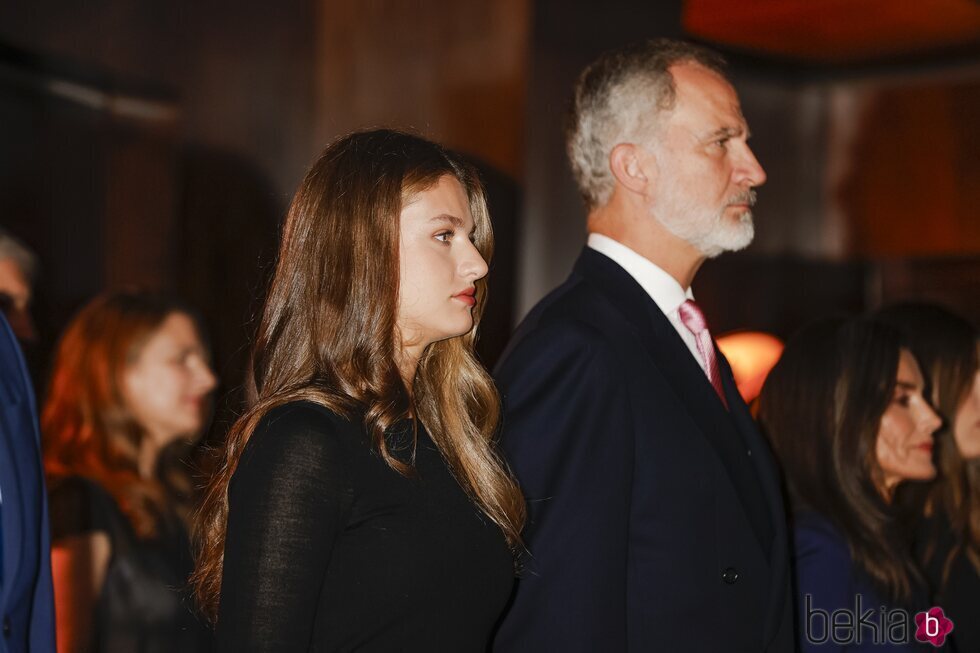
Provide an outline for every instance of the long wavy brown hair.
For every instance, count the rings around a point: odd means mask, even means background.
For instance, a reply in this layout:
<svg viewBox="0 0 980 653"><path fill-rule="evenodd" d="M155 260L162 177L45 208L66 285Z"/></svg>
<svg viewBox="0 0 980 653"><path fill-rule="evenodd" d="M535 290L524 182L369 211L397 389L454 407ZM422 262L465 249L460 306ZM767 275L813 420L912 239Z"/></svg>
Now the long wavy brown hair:
<svg viewBox="0 0 980 653"><path fill-rule="evenodd" d="M308 172L295 195L285 221L277 263L267 296L252 356L254 401L230 430L196 520L197 567L191 579L202 613L215 620L220 591L228 509L228 486L250 435L269 410L296 399L316 402L345 417L362 419L372 444L390 467L404 474L412 470L389 452L384 433L398 421L412 415L424 424L456 478L482 511L501 528L512 549L518 546L526 512L523 497L492 444L499 420L499 398L489 376L472 353L480 314L486 298L486 280L476 281L478 302L471 332L431 344L422 355L410 393L400 376L395 357L400 345L395 324L399 283L399 219L403 203L448 175L458 180L466 192L475 224L474 244L486 261L492 254L492 231L483 190L475 171L459 157L420 137L386 129L351 133L328 146Z"/></svg>
<svg viewBox="0 0 980 653"><path fill-rule="evenodd" d="M917 484L901 496L906 508L919 518L924 514L943 513L953 532L955 543L941 562L943 584L947 583L955 558L962 552L980 574L980 459L967 459L962 456L954 436L953 421L971 390L980 362L980 334L975 326L965 319L940 306L923 303L906 303L886 307L878 311L876 318L899 328L922 367L929 385L932 403L944 420L943 427L935 434L937 475L933 482ZM930 564L937 551L939 533L934 533L931 540L924 543L924 562Z"/></svg>
<svg viewBox="0 0 980 653"><path fill-rule="evenodd" d="M138 291L120 291L101 295L90 302L72 319L60 339L41 417L41 425L46 473L52 486L67 476L81 476L96 482L110 493L139 536L145 538L157 535L160 516L167 511L166 503L178 499L161 477L142 478L138 468L138 455L147 433L127 407L123 392L123 379L126 368L137 359L144 345L172 314L185 314L197 324L194 314L187 306L170 297ZM180 513L179 505L171 505L175 512Z"/></svg>
<svg viewBox="0 0 980 653"><path fill-rule="evenodd" d="M893 396L903 342L895 329L863 318L828 318L806 326L789 340L780 359L767 378L759 397L759 421L781 464L794 512L813 511L833 523L847 540L855 565L864 570L884 597L905 603L911 598L913 586L923 579L911 556L898 518L879 490L880 470L875 448L882 418Z"/></svg>

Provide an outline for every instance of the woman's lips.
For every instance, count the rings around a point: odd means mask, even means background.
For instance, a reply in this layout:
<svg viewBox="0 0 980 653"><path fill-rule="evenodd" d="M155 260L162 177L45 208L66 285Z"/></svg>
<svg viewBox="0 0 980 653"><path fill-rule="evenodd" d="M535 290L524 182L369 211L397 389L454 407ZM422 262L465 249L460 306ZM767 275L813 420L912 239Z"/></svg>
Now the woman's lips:
<svg viewBox="0 0 980 653"><path fill-rule="evenodd" d="M476 302L475 295L475 287L471 287L453 296L453 298L458 300L471 307L475 306Z"/></svg>

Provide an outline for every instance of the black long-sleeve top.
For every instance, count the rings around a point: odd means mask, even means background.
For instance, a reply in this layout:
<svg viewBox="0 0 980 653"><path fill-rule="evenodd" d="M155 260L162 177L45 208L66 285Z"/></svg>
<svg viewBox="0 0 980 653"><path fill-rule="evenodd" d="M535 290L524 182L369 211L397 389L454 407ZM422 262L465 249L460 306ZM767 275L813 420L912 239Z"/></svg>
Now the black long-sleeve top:
<svg viewBox="0 0 980 653"><path fill-rule="evenodd" d="M219 652L366 651L484 651L492 629L507 601L513 582L513 560L501 530L481 512L460 487L422 425L418 424L413 477L406 477L391 469L371 447L362 423L348 421L316 403L296 402L274 409L261 422L246 445L229 488L230 507L216 637ZM411 460L411 425L407 421L389 435L388 444L402 460Z"/></svg>

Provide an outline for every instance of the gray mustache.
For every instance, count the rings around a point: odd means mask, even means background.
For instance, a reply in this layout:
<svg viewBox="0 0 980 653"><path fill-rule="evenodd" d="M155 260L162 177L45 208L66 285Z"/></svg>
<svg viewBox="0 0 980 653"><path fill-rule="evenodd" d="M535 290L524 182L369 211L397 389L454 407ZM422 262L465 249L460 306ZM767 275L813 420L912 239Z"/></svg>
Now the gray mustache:
<svg viewBox="0 0 980 653"><path fill-rule="evenodd" d="M729 201L729 205L742 204L746 203L750 206L752 206L756 203L757 197L756 191L749 189L734 195Z"/></svg>

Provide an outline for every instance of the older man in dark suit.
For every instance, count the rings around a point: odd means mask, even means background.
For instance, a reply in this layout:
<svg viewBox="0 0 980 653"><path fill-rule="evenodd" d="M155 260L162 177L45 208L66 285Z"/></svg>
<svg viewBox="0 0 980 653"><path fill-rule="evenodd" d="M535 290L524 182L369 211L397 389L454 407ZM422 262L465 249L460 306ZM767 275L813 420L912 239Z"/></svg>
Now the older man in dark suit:
<svg viewBox="0 0 980 653"><path fill-rule="evenodd" d="M55 653L55 642L48 518L38 435L35 400L21 352L6 319L0 314L0 620L0 653Z"/></svg>
<svg viewBox="0 0 980 653"><path fill-rule="evenodd" d="M704 259L747 246L753 237L751 206L766 175L747 144L749 133L735 91L723 75L723 62L710 51L681 42L658 39L607 53L584 71L577 84L568 144L573 170L588 207L588 243L568 280L539 303L520 326L495 374L504 400L503 445L529 501L530 518L525 537L529 554L511 607L494 642L496 652L690 651L697 653L749 653L793 651L785 521L774 461L738 393L727 362L716 348L690 286Z"/></svg>

